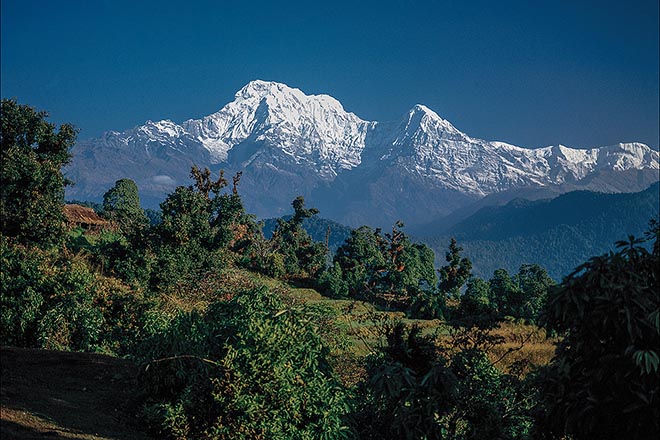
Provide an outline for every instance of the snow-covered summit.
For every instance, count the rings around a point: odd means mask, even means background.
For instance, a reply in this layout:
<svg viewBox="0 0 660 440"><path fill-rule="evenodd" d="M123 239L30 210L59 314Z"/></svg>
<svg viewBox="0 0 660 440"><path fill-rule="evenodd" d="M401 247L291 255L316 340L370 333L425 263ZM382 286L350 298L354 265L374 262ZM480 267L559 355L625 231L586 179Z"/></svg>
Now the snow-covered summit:
<svg viewBox="0 0 660 440"><path fill-rule="evenodd" d="M306 95L298 89L292 88L280 83L257 80L249 83L236 93L234 100L215 113L199 120L188 120L182 124L186 131L195 137L207 148L218 162L226 161L231 150L247 140L278 148L295 162L315 165L318 171L330 175L335 175L340 169L348 169L358 165L366 131L371 124L344 110L340 102L328 95Z"/></svg>
<svg viewBox="0 0 660 440"><path fill-rule="evenodd" d="M212 164L225 164L234 169L245 169L253 165L260 169L269 168L278 172L311 175L322 181L331 182L341 173L364 166L373 170L395 168L426 181L431 185L475 196L481 196L512 188L530 185L548 185L580 180L592 173L602 171L624 171L632 169L658 169L658 153L641 143L625 143L590 149L575 149L561 145L529 149L502 142L491 142L470 137L423 104L414 105L398 122L380 123L366 121L345 110L339 101L328 95L307 95L300 90L278 82L256 80L248 83L237 92L234 99L215 113L199 119L188 120L179 125L169 120L148 121L143 125L122 133L107 132L103 141L145 148L150 153L155 147L181 151L208 152Z"/></svg>

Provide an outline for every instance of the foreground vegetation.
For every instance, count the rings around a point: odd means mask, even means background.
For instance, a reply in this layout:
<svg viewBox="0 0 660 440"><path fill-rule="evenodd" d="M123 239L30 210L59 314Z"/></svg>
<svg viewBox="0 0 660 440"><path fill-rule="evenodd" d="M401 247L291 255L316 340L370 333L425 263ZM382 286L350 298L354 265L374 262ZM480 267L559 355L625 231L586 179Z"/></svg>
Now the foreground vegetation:
<svg viewBox="0 0 660 440"><path fill-rule="evenodd" d="M61 172L76 133L69 125L56 130L35 110L4 99L2 103L1 259L0 334L2 345L101 352L131 359L141 367L136 395L145 425L153 437L185 439L322 438L406 439L655 438L659 430L658 378L660 331L658 288L659 262L658 223L653 221L647 239L654 244L650 252L635 237L619 244L620 251L591 259L557 286L539 265L523 265L515 275L498 269L488 281L472 276L470 263L455 240L450 241L443 266L436 271L433 251L409 238L400 222L387 232L365 226L354 230L331 257L327 244L313 241L302 225L318 213L299 197L292 202L293 215L279 220L269 240L251 215L245 212L239 195L240 173L229 180L193 167L190 187L179 187L162 203L159 217L140 208L137 186L124 178L106 193L100 212L111 223L100 234L67 228L62 209L65 180Z"/></svg>

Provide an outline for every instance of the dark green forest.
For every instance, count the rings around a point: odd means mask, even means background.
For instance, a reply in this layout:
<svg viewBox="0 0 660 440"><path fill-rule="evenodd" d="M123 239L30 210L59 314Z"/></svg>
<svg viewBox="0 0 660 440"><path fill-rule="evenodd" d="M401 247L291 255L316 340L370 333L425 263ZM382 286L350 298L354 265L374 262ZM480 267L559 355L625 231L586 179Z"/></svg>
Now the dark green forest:
<svg viewBox="0 0 660 440"><path fill-rule="evenodd" d="M485 277L501 267L511 271L527 263L541 262L553 279L560 280L584 261L595 255L599 255L614 249L614 243L624 235L642 236L648 228L648 219L658 215L660 207L660 183L655 183L643 192L625 194L608 194L585 191L575 191L561 195L553 199L532 201L516 199L503 206L493 206L484 208L467 218L440 232L427 230L424 241L436 250L443 249L450 238L455 236L474 263L474 273Z"/></svg>
<svg viewBox="0 0 660 440"><path fill-rule="evenodd" d="M587 439L656 438L660 429L659 365L660 325L658 221L650 211L647 232L635 238L623 229L613 251L583 260L558 284L544 267L529 261L513 270L502 268L507 256L493 255L494 269L489 277L477 277L458 237L447 239L439 262L430 247L411 238L400 221L385 230L364 226L350 231L332 228L328 240L314 240L304 227L314 225L320 213L299 197L291 202L291 215L271 222L272 234L264 235L262 224L244 210L240 194L241 173L231 176L192 167L189 186L179 186L161 203L159 212L146 212L140 207L139 188L130 179L122 179L106 192L102 204L92 205L106 222L100 230L85 229L65 216L63 167L70 159L77 132L72 125L53 126L45 113L12 100L2 100L1 127L0 343L6 345L56 350L99 352L132 360L141 368L135 396L140 402L142 424L155 439Z"/></svg>

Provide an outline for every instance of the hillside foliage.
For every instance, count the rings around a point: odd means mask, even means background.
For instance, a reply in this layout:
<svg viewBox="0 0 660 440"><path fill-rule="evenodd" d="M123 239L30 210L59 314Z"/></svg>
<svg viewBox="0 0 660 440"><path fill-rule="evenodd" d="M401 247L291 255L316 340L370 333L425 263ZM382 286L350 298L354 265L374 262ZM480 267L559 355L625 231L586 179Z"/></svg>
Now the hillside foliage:
<svg viewBox="0 0 660 440"><path fill-rule="evenodd" d="M103 231L65 230L62 212L64 180L61 171L76 130L66 124L56 133L44 114L12 101L2 101L2 228L0 236L0 343L25 347L103 352L132 359L142 368L135 397L140 400L145 428L156 438L175 439L521 439L656 438L659 429L658 362L658 227L655 221L646 239L630 238L615 252L591 259L557 285L545 269L534 263L520 264L515 272L498 267L488 279L475 276L472 262L457 240L448 239L444 264L436 271L434 251L409 237L399 221L386 232L366 226L352 230L332 256L327 242L314 240L303 225L319 214L299 196L292 201L293 214L278 220L271 237L266 237L252 215L246 213L239 193L241 174L233 176L231 186L223 173L192 167L191 185L177 187L162 203L159 217L142 212L136 183L124 178L107 191L101 213L113 226ZM548 363L526 350L533 338L547 345L557 343L555 358ZM44 187L44 192L18 190Z"/></svg>

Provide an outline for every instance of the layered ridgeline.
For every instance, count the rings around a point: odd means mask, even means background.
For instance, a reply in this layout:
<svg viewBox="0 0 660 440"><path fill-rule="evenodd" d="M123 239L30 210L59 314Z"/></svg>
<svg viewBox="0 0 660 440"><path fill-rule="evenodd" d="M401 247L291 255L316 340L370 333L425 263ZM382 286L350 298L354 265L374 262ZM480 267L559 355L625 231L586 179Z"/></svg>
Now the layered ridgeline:
<svg viewBox="0 0 660 440"><path fill-rule="evenodd" d="M518 198L502 206L487 206L452 225L422 228L416 230L417 237L433 248L441 265L451 237L455 237L473 263L474 274L488 279L496 269L504 268L511 273L516 273L522 264L541 263L550 276L559 281L592 256L599 255L616 249L615 242L624 239L629 234L641 239L649 229L649 219L658 216L660 208L660 183L656 182L645 190L635 193L606 194L589 191L575 191L563 194L555 198L532 201Z"/></svg>
<svg viewBox="0 0 660 440"><path fill-rule="evenodd" d="M467 206L486 196L497 194L501 200L512 199L521 189L550 188L556 193L582 188L610 192L630 192L643 190L658 179L658 153L641 143L626 143L585 150L558 146L530 149L472 138L423 105L416 105L397 122L369 122L345 110L338 101L328 95L306 95L300 90L275 82L253 81L236 93L234 100L217 112L206 117L177 124L168 120L153 122L122 132L111 131L98 138L81 141L73 149L74 159L65 174L77 184L67 189L67 198L98 200L120 177L136 180L145 205L153 207L178 185L188 185L191 165L243 172L240 188L247 210L262 218L277 216L289 212L291 201L298 195L304 195L309 205L320 208L323 215L348 225L387 225L399 219L410 224L423 224Z"/></svg>

